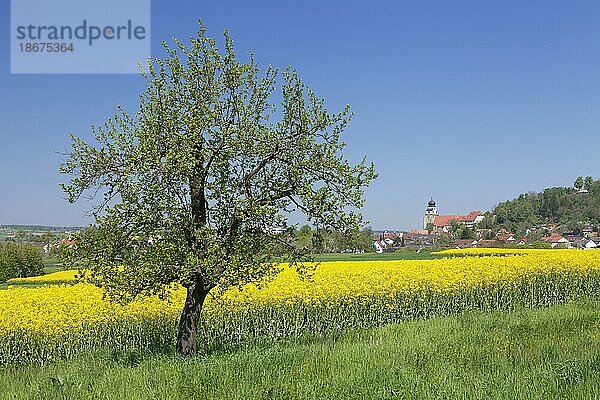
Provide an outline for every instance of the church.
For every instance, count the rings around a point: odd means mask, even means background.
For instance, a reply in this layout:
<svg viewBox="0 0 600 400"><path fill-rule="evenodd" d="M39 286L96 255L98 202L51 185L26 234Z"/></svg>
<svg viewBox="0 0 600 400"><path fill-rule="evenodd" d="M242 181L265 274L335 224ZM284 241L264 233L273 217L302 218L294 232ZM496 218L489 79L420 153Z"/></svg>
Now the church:
<svg viewBox="0 0 600 400"><path fill-rule="evenodd" d="M470 213L463 215L438 215L436 203L432 197L427 205L423 220L423 229L428 229L432 224L436 230L437 229L446 231L451 227L452 221L456 221L460 223L464 223L466 227L472 228L476 224L480 222L485 218L481 211L471 211Z"/></svg>

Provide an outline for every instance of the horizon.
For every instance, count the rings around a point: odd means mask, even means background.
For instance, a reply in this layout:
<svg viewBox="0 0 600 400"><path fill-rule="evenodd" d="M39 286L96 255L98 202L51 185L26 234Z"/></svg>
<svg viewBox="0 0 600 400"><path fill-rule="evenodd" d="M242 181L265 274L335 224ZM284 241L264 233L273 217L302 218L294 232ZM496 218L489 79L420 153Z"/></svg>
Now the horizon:
<svg viewBox="0 0 600 400"><path fill-rule="evenodd" d="M57 225L31 224L21 224L17 223L13 224L4 224L0 222L0 228L26 227L45 228L67 228L74 229L85 228L89 225ZM487 212L492 212L495 206L499 203L516 199L519 195L527 193L534 193L531 191L521 193L512 198L508 198L504 200L497 202L489 209L479 209L465 210L453 213L440 212L438 209L438 213L440 216L449 215L464 215L473 212L480 212L484 214ZM364 227L369 228L375 232L382 232L386 231L395 232L408 232L417 229L417 230L422 229L422 224L412 227L381 227L373 226L368 224ZM570 186L555 186L544 189L555 188L570 188ZM430 200L434 200L437 207L438 201L432 196L430 196ZM300 227L304 223L297 223Z"/></svg>
<svg viewBox="0 0 600 400"><path fill-rule="evenodd" d="M210 35L221 41L223 29L230 29L238 55L246 56L252 48L260 67L294 65L305 82L325 99L330 113L350 103L355 116L342 137L349 145L344 153L354 162L364 154L374 163L379 177L367 191L363 215L374 229L418 229L427 202L433 194L443 214L462 214L473 210L490 211L494 205L531 191L539 192L547 187L569 187L578 175L600 177L596 153L599 146L600 106L600 26L596 20L600 5L581 2L550 6L541 1L449 5L443 1L424 4L345 2L342 8L332 1L315 4L282 4L265 1L230 4L201 4L186 0L173 5L159 0L152 1L151 56L163 56L160 42L175 37L185 41L197 31L197 19L202 19ZM90 206L84 201L72 206L63 199L58 184L67 178L58 174L59 153L67 150L69 131L89 140L91 125L100 125L122 105L129 112L136 112L138 95L143 89L143 78L134 74L10 74L9 56L0 60L0 117L2 121L0 154L3 188L0 192L0 224L11 225L87 226L92 220L83 216ZM0 22L10 27L10 1L0 5ZM0 50L9 55L10 42L6 30L0 41Z"/></svg>

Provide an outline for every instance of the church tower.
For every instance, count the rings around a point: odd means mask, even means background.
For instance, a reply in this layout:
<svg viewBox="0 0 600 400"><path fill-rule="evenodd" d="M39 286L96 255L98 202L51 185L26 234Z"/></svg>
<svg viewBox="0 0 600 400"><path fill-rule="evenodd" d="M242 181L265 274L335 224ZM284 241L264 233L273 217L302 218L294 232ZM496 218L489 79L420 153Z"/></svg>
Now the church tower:
<svg viewBox="0 0 600 400"><path fill-rule="evenodd" d="M426 209L423 221L423 229L427 229L428 225L434 223L435 218L438 214L438 213L435 201L431 198Z"/></svg>

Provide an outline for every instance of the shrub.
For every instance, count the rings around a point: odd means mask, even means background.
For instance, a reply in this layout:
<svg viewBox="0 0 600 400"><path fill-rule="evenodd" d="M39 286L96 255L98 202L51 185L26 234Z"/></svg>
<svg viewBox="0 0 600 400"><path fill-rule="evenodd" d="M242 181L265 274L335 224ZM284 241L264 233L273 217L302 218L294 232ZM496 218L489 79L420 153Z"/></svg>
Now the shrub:
<svg viewBox="0 0 600 400"><path fill-rule="evenodd" d="M20 243L6 242L8 243L0 243L0 283L9 279L19 277L25 277L42 275L44 263L41 249L33 245Z"/></svg>

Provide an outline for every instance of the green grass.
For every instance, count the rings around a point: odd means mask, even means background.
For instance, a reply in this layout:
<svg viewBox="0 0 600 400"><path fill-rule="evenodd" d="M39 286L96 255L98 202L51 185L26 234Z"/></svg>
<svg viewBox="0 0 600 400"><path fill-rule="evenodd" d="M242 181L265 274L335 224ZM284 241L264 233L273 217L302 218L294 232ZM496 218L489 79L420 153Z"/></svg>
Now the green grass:
<svg viewBox="0 0 600 400"><path fill-rule="evenodd" d="M44 263L46 267L50 267L62 269L62 262L57 258L51 257L49 257L44 259Z"/></svg>
<svg viewBox="0 0 600 400"><path fill-rule="evenodd" d="M52 273L62 271L65 269L62 266L58 265L48 265L43 268L43 275L51 274Z"/></svg>
<svg viewBox="0 0 600 400"><path fill-rule="evenodd" d="M443 256L435 255L424 251L419 253L413 252L391 253L366 253L362 254L344 253L333 253L317 254L313 255L316 261L367 261L390 260L419 260L428 259L443 258Z"/></svg>
<svg viewBox="0 0 600 400"><path fill-rule="evenodd" d="M600 301L579 301L541 309L522 309L510 313L494 312L472 312L458 316L408 322L374 329L351 331L338 338L313 339L300 343L282 343L266 347L258 347L184 360L170 354L116 353L90 353L71 360L42 366L0 368L0 399L62 398L73 399L309 399L597 399L600 392Z"/></svg>

